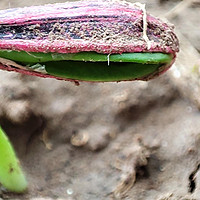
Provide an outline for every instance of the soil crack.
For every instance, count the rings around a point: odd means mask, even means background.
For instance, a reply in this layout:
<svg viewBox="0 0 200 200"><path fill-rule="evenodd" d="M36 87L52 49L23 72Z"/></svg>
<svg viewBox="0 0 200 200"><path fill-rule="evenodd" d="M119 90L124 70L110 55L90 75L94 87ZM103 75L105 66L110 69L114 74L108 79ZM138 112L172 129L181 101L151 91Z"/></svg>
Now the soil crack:
<svg viewBox="0 0 200 200"><path fill-rule="evenodd" d="M196 187L196 175L200 168L200 164L198 164L195 170L190 174L189 179L189 192L192 193L195 191Z"/></svg>

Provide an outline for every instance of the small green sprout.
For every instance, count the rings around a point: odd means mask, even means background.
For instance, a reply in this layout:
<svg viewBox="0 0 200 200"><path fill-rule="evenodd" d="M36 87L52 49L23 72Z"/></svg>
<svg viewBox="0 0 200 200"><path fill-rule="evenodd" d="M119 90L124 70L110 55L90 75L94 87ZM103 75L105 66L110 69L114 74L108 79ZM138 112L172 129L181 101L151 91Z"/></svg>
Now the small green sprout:
<svg viewBox="0 0 200 200"><path fill-rule="evenodd" d="M27 182L20 166L19 160L17 158L14 150L8 138L5 134L1 127L0 128L0 182L5 189L12 192L20 193L24 192L27 188Z"/></svg>

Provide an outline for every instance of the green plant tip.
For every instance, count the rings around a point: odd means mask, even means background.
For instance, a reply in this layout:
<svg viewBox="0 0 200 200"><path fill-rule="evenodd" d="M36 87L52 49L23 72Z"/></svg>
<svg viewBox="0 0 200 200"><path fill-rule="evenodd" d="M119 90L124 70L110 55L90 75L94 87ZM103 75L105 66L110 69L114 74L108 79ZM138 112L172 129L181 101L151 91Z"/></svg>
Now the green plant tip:
<svg viewBox="0 0 200 200"><path fill-rule="evenodd" d="M20 166L20 164L17 158L14 150L8 138L1 127L0 128L0 182L4 188L5 188L9 191L13 192L20 193L24 192L27 188L27 182Z"/></svg>

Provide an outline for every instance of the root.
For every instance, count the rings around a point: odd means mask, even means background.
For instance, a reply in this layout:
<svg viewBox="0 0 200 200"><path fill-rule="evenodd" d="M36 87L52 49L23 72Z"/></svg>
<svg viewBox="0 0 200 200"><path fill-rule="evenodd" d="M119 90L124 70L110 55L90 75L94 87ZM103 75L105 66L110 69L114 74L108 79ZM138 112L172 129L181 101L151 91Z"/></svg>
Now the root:
<svg viewBox="0 0 200 200"><path fill-rule="evenodd" d="M147 44L147 49L149 50L151 47L151 42L148 37L147 34L147 14L145 6L147 5L143 4L136 2L138 3L135 3L133 4L140 8L143 12L143 38Z"/></svg>

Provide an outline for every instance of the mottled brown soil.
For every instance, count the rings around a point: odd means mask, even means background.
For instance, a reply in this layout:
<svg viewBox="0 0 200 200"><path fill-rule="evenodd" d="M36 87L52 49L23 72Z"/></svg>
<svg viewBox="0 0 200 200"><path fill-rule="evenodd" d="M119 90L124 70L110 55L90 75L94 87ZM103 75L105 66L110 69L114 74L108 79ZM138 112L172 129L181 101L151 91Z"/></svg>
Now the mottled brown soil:
<svg viewBox="0 0 200 200"><path fill-rule="evenodd" d="M0 123L12 141L26 173L29 184L28 192L22 195L0 192L0 199L32 199L89 200L126 199L135 200L200 200L200 149L200 114L196 105L187 94L188 87L183 98L183 92L174 81L173 73L170 71L156 79L148 82L132 82L95 84L81 83L79 87L72 83L55 80L38 78L22 75L16 73L0 71ZM200 14L200 5L196 3L171 20L177 27L198 51L200 51L199 34ZM151 1L139 1L147 3L147 10L158 16L168 11L180 1L167 1L163 4L159 4L160 1L153 0ZM0 0L0 9L11 7L35 5L64 1L37 0L33 2L18 0ZM179 77L178 82L184 81L184 77Z"/></svg>

